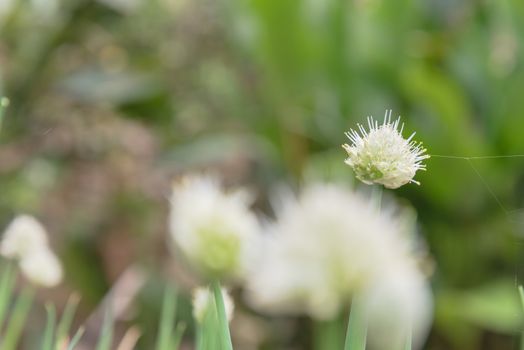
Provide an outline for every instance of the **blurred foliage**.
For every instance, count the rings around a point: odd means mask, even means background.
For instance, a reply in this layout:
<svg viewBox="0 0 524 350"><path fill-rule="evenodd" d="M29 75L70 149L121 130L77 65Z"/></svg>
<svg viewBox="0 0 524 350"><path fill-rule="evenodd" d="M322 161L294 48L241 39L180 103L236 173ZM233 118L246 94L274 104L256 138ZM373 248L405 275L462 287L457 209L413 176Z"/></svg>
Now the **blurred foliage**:
<svg viewBox="0 0 524 350"><path fill-rule="evenodd" d="M47 296L63 303L65 293L77 289L83 297L83 313L88 313L127 266L136 261L155 273L140 297L144 312L133 317L145 330L155 326L148 320L158 319L163 279L174 274L183 286L195 283L174 264L165 245L167 202L171 180L182 172L209 167L221 172L229 183L245 183L257 191L259 211L268 213L268 200L275 183L288 182L295 185L315 178L353 182L351 171L343 165L344 132L368 115L379 117L389 107L402 116L408 131L415 130L431 154L466 156L523 154L524 144L524 65L524 2L517 0L394 0L246 0L240 1L194 0L1 0L0 5L0 94L12 99L0 137L0 222L4 227L16 212L30 212L47 225L66 265L68 279L66 289ZM524 158L462 160L430 158L427 173L417 175L423 186L406 186L395 194L410 201L419 213L420 227L436 266L433 278L436 301L436 321L426 349L514 349L522 324L514 279L521 281L523 261L522 247L524 194ZM290 336L299 348L311 340L296 332L303 321L279 320L269 323L239 307L237 343L250 350L259 342L274 350L276 341ZM152 348L153 339L142 338L143 349Z"/></svg>

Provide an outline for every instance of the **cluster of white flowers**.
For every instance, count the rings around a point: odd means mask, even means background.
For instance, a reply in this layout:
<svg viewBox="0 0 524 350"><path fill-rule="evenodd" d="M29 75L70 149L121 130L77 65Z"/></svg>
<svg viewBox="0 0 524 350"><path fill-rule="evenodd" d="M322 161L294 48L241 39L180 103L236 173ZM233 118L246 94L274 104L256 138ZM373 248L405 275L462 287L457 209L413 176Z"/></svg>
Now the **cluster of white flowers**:
<svg viewBox="0 0 524 350"><path fill-rule="evenodd" d="M400 348L410 337L415 347L424 339L430 324L432 309L432 297L426 278L420 270L413 249L413 228L407 228L403 215L394 215L394 208L388 207L378 210L372 201L343 186L332 184L315 184L305 187L300 195L283 197L275 209L276 221L267 227L265 236L260 235L260 227L256 217L249 209L251 202L244 191L225 192L216 179L208 176L192 176L174 186L170 222L172 240L192 265L207 278L217 280L242 277L245 284L248 303L264 312L309 314L314 319L324 320L336 318L357 296L369 322L370 344L378 349ZM413 136L403 139L399 119L392 123L390 110L381 126L369 117L369 132L359 125L360 134L353 130L347 133L353 145L343 145L350 157L345 162L354 168L357 177L367 184L381 184L389 188L396 188L413 181L414 174L425 167L421 162L428 157L420 144L412 141ZM194 304L195 318L200 319L210 303L209 291L202 290L195 293Z"/></svg>
<svg viewBox="0 0 524 350"><path fill-rule="evenodd" d="M209 279L230 279L241 278L246 272L257 252L257 240L259 236L259 224L255 215L250 211L251 199L247 192L242 190L228 192L221 188L219 181L211 176L204 175L185 178L174 186L171 202L171 209L170 224L172 241L196 270Z"/></svg>
<svg viewBox="0 0 524 350"><path fill-rule="evenodd" d="M198 323L203 323L207 313L215 309L215 301L212 291L208 288L202 288L196 288L193 292L193 297L192 301L193 309L193 316ZM234 304L233 300L227 290L221 287L222 296L224 303L225 311L228 321L232 321L234 309Z"/></svg>
<svg viewBox="0 0 524 350"><path fill-rule="evenodd" d="M7 258L18 260L21 271L28 280L37 285L45 287L51 287L55 286L61 282L63 274L62 266L56 255L52 251L49 246L46 230L34 217L26 215L20 215L13 220L4 232L0 245L0 254Z"/></svg>
<svg viewBox="0 0 524 350"><path fill-rule="evenodd" d="M418 270L410 252L410 243L402 230L403 224L385 210L380 213L363 197L341 186L318 184L306 188L298 199L293 197L284 199L282 207L277 210L278 216L271 236L268 240L265 258L258 264L259 270L251 275L248 285L248 301L261 310L282 313L306 313L316 319L333 319L348 305L355 294L364 295L364 304L369 305L370 323L382 324L380 315L396 321L397 328L410 325L418 325L412 329L415 341L421 339L428 326L431 307L431 296L424 277ZM409 329L402 328L395 333L390 331L383 334L388 335L387 341L392 341L392 336L404 340Z"/></svg>
<svg viewBox="0 0 524 350"><path fill-rule="evenodd" d="M421 143L412 140L415 134L414 132L407 140L402 137L403 127L400 123L400 116L396 121L392 121L391 116L392 111L388 110L385 115L384 120L381 125L371 117L368 117L368 130L358 123L358 131L352 129L345 135L350 139L351 144L344 144L343 148L349 153L345 163L353 168L358 179L367 184L381 184L388 188L395 189L411 182L418 184L413 178L418 170L426 170L425 165L421 162L430 157Z"/></svg>

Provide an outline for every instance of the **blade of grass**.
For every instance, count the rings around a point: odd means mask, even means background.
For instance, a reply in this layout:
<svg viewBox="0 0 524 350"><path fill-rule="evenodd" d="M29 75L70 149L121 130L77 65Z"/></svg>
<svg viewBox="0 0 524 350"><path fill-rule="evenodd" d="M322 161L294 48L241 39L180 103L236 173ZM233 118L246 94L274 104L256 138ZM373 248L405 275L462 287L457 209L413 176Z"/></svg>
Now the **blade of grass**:
<svg viewBox="0 0 524 350"><path fill-rule="evenodd" d="M176 329L171 340L171 348L168 350L178 350L180 346L184 333L186 329L186 324L184 323L179 323L176 327Z"/></svg>
<svg viewBox="0 0 524 350"><path fill-rule="evenodd" d="M519 285L518 289L521 303L522 309L524 312L524 289L522 285ZM521 335L521 342L520 349L523 350L524 350L524 330Z"/></svg>
<svg viewBox="0 0 524 350"><path fill-rule="evenodd" d="M335 318L335 319L327 321L315 321L313 327L314 325L314 349L321 350L339 350L343 348L344 331L343 327L343 323L339 318Z"/></svg>
<svg viewBox="0 0 524 350"><path fill-rule="evenodd" d="M174 327L176 315L176 309L177 297L176 290L171 286L167 286L165 290L164 295L162 306L162 311L157 340L156 349L159 350L170 350L174 347L171 345L172 331Z"/></svg>
<svg viewBox="0 0 524 350"><path fill-rule="evenodd" d="M218 324L217 309L215 306L214 298L213 301L205 310L204 317L201 323L197 321L196 326L197 331L196 348L198 350L216 350L217 344L220 344L219 329ZM217 348L221 349L221 344Z"/></svg>
<svg viewBox="0 0 524 350"><path fill-rule="evenodd" d="M54 338L54 334L56 323L56 314L55 307L51 304L46 304L47 316L47 322L42 344L42 350L54 350L54 343L53 345Z"/></svg>
<svg viewBox="0 0 524 350"><path fill-rule="evenodd" d="M62 314L62 316L58 325L56 338L57 338L58 343L62 342L68 335L80 298L77 294L72 294L69 298L67 302L66 306Z"/></svg>
<svg viewBox="0 0 524 350"><path fill-rule="evenodd" d="M196 337L195 342L195 349L198 350L204 350L205 348L205 338L203 329L202 325L197 323L195 326Z"/></svg>
<svg viewBox="0 0 524 350"><path fill-rule="evenodd" d="M354 297L352 302L349 319L347 327L346 338L344 348L344 350L365 350L367 337L367 328L365 320L365 315L359 297Z"/></svg>
<svg viewBox="0 0 524 350"><path fill-rule="evenodd" d="M74 349L80 340L85 330L83 327L80 327L77 331L68 345L67 350L74 350Z"/></svg>
<svg viewBox="0 0 524 350"><path fill-rule="evenodd" d="M367 339L367 324L364 310L359 296L354 296L352 303L347 327L346 338L344 348L346 350L365 350ZM378 185L372 187L372 191L371 200L377 212L380 212L382 203L383 187Z"/></svg>
<svg viewBox="0 0 524 350"><path fill-rule="evenodd" d="M109 350L111 346L113 334L113 326L112 313L110 309L110 304L108 304L106 310L103 324L98 344L97 345L96 350Z"/></svg>
<svg viewBox="0 0 524 350"><path fill-rule="evenodd" d="M212 284L212 288L214 296L216 309L218 318L218 325L221 343L222 345L222 350L233 350L229 327L229 323L226 315L224 302L220 285L219 281L214 281Z"/></svg>
<svg viewBox="0 0 524 350"><path fill-rule="evenodd" d="M521 304L521 305L523 309L524 312L524 288L521 284L518 288Z"/></svg>
<svg viewBox="0 0 524 350"><path fill-rule="evenodd" d="M407 336L405 348L405 350L411 350L412 348L412 337L411 330Z"/></svg>
<svg viewBox="0 0 524 350"><path fill-rule="evenodd" d="M26 321L27 315L31 307L33 300L34 295L34 291L30 287L24 289L19 296L16 301L13 313L8 323L4 338L2 343L0 349L5 350L12 350L16 349L21 334Z"/></svg>
<svg viewBox="0 0 524 350"><path fill-rule="evenodd" d="M0 330L2 327L4 322L5 316L6 318L7 307L12 297L12 293L16 276L14 268L12 263L8 263L6 267L3 272L2 278L0 282Z"/></svg>
<svg viewBox="0 0 524 350"><path fill-rule="evenodd" d="M116 350L131 350L135 349L137 343L142 334L141 333L140 329L136 326L131 326L125 333Z"/></svg>
<svg viewBox="0 0 524 350"><path fill-rule="evenodd" d="M5 97L1 97L0 100L0 131L1 129L5 110L9 104L9 100Z"/></svg>

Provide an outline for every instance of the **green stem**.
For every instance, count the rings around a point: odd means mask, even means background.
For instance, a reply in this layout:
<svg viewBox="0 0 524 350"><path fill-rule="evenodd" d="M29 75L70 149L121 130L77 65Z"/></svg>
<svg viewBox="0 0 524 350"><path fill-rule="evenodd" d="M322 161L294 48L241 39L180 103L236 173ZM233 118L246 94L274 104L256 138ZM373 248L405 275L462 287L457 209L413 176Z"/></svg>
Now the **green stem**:
<svg viewBox="0 0 524 350"><path fill-rule="evenodd" d="M522 285L519 285L518 290L520 298L521 304L523 310L524 312L524 289ZM523 350L524 350L524 331L521 336L521 342L520 349Z"/></svg>
<svg viewBox="0 0 524 350"><path fill-rule="evenodd" d="M214 281L212 284L212 288L214 296L217 313L221 340L222 346L222 350L232 350L233 348L229 328L227 317L226 315L224 302L220 285L219 281Z"/></svg>
<svg viewBox="0 0 524 350"><path fill-rule="evenodd" d="M411 330L407 336L405 347L405 349L403 350L411 350L412 348L412 341Z"/></svg>
<svg viewBox="0 0 524 350"><path fill-rule="evenodd" d="M365 350L367 339L367 323L362 303L358 294L353 299L347 327L346 338L344 348L344 350ZM383 187L379 185L375 185L372 189L371 199L374 206L378 213L381 211L383 192Z"/></svg>
<svg viewBox="0 0 524 350"><path fill-rule="evenodd" d="M195 343L196 341L195 348L197 350L203 350L205 349L204 344L204 336L202 328L202 325L197 323L195 333L196 331L196 336Z"/></svg>
<svg viewBox="0 0 524 350"><path fill-rule="evenodd" d="M383 192L383 187L380 185L374 185L372 188L372 202L378 213L379 212L381 211Z"/></svg>
<svg viewBox="0 0 524 350"><path fill-rule="evenodd" d="M8 323L0 349L5 350L12 350L16 349L25 324L26 324L26 320L32 304L34 296L34 290L30 287L28 287L22 291L16 301L12 315Z"/></svg>
<svg viewBox="0 0 524 350"><path fill-rule="evenodd" d="M46 304L47 316L47 322L41 349L44 350L52 350L56 348L54 345L54 335L56 324L56 312L55 307L51 304Z"/></svg>
<svg viewBox="0 0 524 350"><path fill-rule="evenodd" d="M367 328L364 310L360 298L354 295L352 303L347 327L345 344L344 346L344 350L365 350L366 346L367 336Z"/></svg>
<svg viewBox="0 0 524 350"><path fill-rule="evenodd" d="M2 278L0 282L0 328L2 328L5 320L9 304L12 298L13 289L16 278L16 273L14 269L13 265L10 261L6 266L2 273Z"/></svg>
<svg viewBox="0 0 524 350"><path fill-rule="evenodd" d="M74 350L74 349L80 340L85 330L82 326L81 328L79 328L68 345L67 350Z"/></svg>
<svg viewBox="0 0 524 350"><path fill-rule="evenodd" d="M1 129L5 110L9 104L9 100L5 97L0 97L0 131Z"/></svg>
<svg viewBox="0 0 524 350"><path fill-rule="evenodd" d="M175 290L173 286L168 285L165 289L163 302L162 305L162 310L161 319L158 332L156 350L167 350L172 348L172 345L170 343L172 339L172 332L175 324L176 316L176 311L177 295Z"/></svg>
<svg viewBox="0 0 524 350"><path fill-rule="evenodd" d="M333 320L327 321L316 321L314 324L314 350L340 350L343 346L343 324L339 318Z"/></svg>

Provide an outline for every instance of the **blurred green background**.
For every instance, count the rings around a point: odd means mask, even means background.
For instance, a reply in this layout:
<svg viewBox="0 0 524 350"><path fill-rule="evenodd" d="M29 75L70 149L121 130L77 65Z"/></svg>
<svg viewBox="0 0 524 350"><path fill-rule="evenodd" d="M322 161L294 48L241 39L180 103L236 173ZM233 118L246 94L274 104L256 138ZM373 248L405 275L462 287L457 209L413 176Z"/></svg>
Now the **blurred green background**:
<svg viewBox="0 0 524 350"><path fill-rule="evenodd" d="M122 323L137 324L144 332L139 348L151 349L164 281L176 278L181 286L194 283L171 258L166 242L168 203L171 179L184 172L210 168L220 172L229 183L244 184L256 190L259 210L268 214L268 197L277 183L299 184L310 179L353 181L351 169L343 164L345 132L370 114L380 119L387 108L402 116L408 133L415 130L431 154L458 156L508 155L524 153L524 2L517 0L119 0L0 0L0 93L12 100L0 136L0 227L4 227L16 213L32 213L44 222L64 263L67 275L65 286L40 296L62 305L71 290L83 295L81 320L88 315L123 271L137 263L146 269L148 278L137 308ZM436 300L435 323L425 349L516 349L524 326L515 286L524 279L524 240L524 158L478 159L473 160L434 158L427 161L428 172L416 175L422 186L408 185L393 194L410 201L418 211L420 231L433 258L432 283ZM240 349L308 349L307 320L274 319L272 323L240 306L233 332ZM182 316L189 319L189 307L182 304Z"/></svg>

